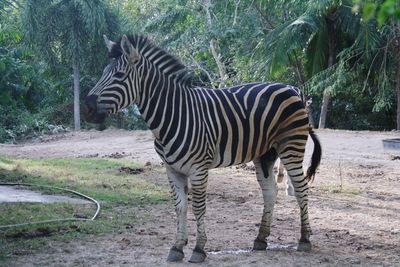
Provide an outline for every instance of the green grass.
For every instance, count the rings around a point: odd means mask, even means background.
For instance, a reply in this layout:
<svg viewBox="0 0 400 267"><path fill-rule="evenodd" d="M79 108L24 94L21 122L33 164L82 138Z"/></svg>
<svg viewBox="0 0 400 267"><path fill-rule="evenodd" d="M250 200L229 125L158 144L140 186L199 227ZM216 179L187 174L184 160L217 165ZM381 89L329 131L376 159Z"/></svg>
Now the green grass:
<svg viewBox="0 0 400 267"><path fill-rule="evenodd" d="M41 225L31 225L0 230L0 265L5 264L13 258L19 255L48 249L46 245L50 240L67 241L77 238L84 238L88 236L123 231L127 225L133 225L137 219L132 211L134 207L156 204L170 200L169 189L155 184L146 180L143 173L134 175L119 171L121 167L128 167L134 169L143 167L139 164L121 159L73 158L39 160L25 159L13 159L0 156L0 182L18 182L60 187L78 191L94 198L101 203L102 209L98 218L92 222L72 222ZM93 204L80 205L65 203L44 204L40 203L2 203L0 207L0 225L4 225L44 220L77 217L91 218L97 207ZM61 190L37 187L33 189L52 194L67 194Z"/></svg>
<svg viewBox="0 0 400 267"><path fill-rule="evenodd" d="M165 200L166 194L166 190L156 185L145 180L139 175L132 175L119 171L120 167L140 168L139 164L122 160L108 159L77 159L73 158L63 159L34 160L28 159L19 159L11 160L6 158L0 157L0 181L5 182L21 182L62 187L66 187L89 195L102 201L119 202L123 203L128 202L133 202L137 204L157 203Z"/></svg>
<svg viewBox="0 0 400 267"><path fill-rule="evenodd" d="M358 195L362 193L362 191L360 188L351 186L345 186L341 187L340 185L324 185L320 186L320 188L323 192L337 194L342 194L350 196L353 196Z"/></svg>

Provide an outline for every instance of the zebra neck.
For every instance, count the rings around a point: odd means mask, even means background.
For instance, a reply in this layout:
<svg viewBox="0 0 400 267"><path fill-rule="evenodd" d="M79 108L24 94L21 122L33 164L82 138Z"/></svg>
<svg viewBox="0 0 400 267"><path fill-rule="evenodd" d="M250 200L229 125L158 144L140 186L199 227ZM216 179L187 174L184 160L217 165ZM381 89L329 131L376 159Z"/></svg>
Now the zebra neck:
<svg viewBox="0 0 400 267"><path fill-rule="evenodd" d="M173 77L164 75L159 72L153 72L149 71L147 77L142 79L140 99L139 110L148 127L153 133L156 139L162 142L165 141L165 138L171 130L176 129L177 119L182 116L183 111L187 110L186 108L182 108L183 103L181 95L189 93L187 89L182 87Z"/></svg>

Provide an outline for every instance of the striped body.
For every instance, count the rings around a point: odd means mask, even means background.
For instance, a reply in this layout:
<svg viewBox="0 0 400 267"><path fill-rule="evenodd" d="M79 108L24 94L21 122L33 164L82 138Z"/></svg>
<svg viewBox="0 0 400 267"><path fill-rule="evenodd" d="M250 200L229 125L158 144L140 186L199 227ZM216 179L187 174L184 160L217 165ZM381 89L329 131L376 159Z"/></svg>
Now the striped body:
<svg viewBox="0 0 400 267"><path fill-rule="evenodd" d="M190 76L185 67L178 60L143 37L139 36L124 37L116 43L106 40L110 56L115 60L106 67L101 78L86 98L87 120L93 122L102 122L108 114L113 113L133 103L137 104L144 119L155 137L155 149L165 163L174 199L177 216L177 235L168 257L168 261L179 261L184 257L183 248L187 243L187 227L188 183L192 184L192 206L197 224L196 244L190 262L203 262L206 256L204 249L207 240L204 219L206 208L206 194L209 169L228 166L253 161L256 169L256 176L263 192L264 209L258 235L254 243L254 249L265 249L267 245L265 239L269 235L273 209L277 192L276 181L273 172L273 167L278 155L287 170L300 208L301 228L300 251L312 248L308 238L311 232L308 216L308 182L314 175L321 156L321 149L318 140L310 127L302 93L295 87L277 83L251 83L218 90L195 87L190 84ZM302 165L308 134L314 142L314 151L312 157L312 164L304 177Z"/></svg>
<svg viewBox="0 0 400 267"><path fill-rule="evenodd" d="M176 96L180 101L168 101L158 102L154 108L145 115L150 127L158 137L155 142L156 151L167 164L174 167L178 171L187 174L202 166L209 168L224 167L247 162L261 156L272 148L277 149L287 136L299 131L303 133L303 137L297 140L305 145L308 134L308 118L302 101L298 93L293 87L282 84L252 83L219 90L198 88L188 89L175 92ZM168 91L161 97L168 99ZM158 119L157 113L162 114ZM169 115L164 117L164 113Z"/></svg>

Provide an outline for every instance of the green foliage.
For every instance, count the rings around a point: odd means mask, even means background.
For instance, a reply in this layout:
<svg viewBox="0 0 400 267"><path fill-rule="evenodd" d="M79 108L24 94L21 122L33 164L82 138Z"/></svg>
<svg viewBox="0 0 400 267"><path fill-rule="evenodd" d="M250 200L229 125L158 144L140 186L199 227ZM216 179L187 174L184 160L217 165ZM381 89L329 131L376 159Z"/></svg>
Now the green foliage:
<svg viewBox="0 0 400 267"><path fill-rule="evenodd" d="M54 124L49 122L46 117L42 114L33 114L29 112L7 105L0 105L0 142L14 142L26 138L38 137L47 134L55 134L65 132L67 129L61 124Z"/></svg>
<svg viewBox="0 0 400 267"><path fill-rule="evenodd" d="M148 128L145 122L141 116L136 105L133 105L124 109L118 113L110 115L107 119L104 124L99 126L89 125L87 126L88 128L95 127L100 130L103 130L107 128L111 127L128 130L147 130Z"/></svg>
<svg viewBox="0 0 400 267"><path fill-rule="evenodd" d="M141 0L47 0L9 1L0 2L0 107L2 111L0 125L0 142L18 140L25 135L34 136L44 132L51 132L53 125L61 125L65 128L71 125L73 108L72 101L71 67L74 60L78 61L81 71L80 80L82 100L94 85L107 61L106 50L101 36L106 33L110 39L115 39L121 35L120 31L146 34L158 44L175 54L194 72L196 85L217 88L222 81L228 86L253 81L277 81L301 86L308 97L312 97L315 119L320 115L318 110L324 89L333 97L326 126L363 129L389 129L394 127L393 116L396 102L394 90L399 59L396 43L399 33L397 22L398 2L392 0L372 1L329 0L307 1L283 0L230 0L226 1L162 0L149 1ZM106 125L128 129L145 129L146 125L135 108L132 107L110 118ZM211 40L227 77L221 77L219 66L210 46ZM328 49L334 40L334 52Z"/></svg>
<svg viewBox="0 0 400 267"><path fill-rule="evenodd" d="M26 39L31 48L35 50L42 60L54 67L67 67L72 68L73 72L74 100L74 122L75 130L80 130L80 93L79 78L81 74L92 73L100 70L107 57L102 34L110 35L113 33L119 33L119 24L117 18L106 3L102 0L54 0L50 1L44 0L26 0L21 14L21 18Z"/></svg>
<svg viewBox="0 0 400 267"><path fill-rule="evenodd" d="M145 122L141 116L136 105L132 105L134 106L129 107L122 111L123 112L122 117L121 115L123 121L121 126L123 126L119 128L123 128L129 130L146 130L147 126Z"/></svg>
<svg viewBox="0 0 400 267"><path fill-rule="evenodd" d="M350 1L335 1L322 0L310 2L305 8L302 14L288 20L271 31L267 36L266 40L267 48L271 52L267 57L269 68L272 76L281 75L281 70L291 65L294 69L292 57L302 58L306 83L301 87L313 100L314 111L317 107L324 91L332 96L334 100L330 108L335 117L327 120L330 127L351 127L355 125L360 128L371 128L371 116L367 116L358 108L344 109L344 106L357 106L357 96L365 99L365 106L369 108L369 114L380 116L386 123L378 123L382 128L389 129L394 127L393 113L395 100L393 92L397 57L396 52L389 40L395 40L399 33L394 25L389 24L383 25L380 29L372 22L365 21L350 9ZM355 112L355 117L350 119L353 123L348 125L337 123L343 110L350 112ZM371 16L372 5L364 10L364 17ZM354 120L359 117L368 117L365 121L360 123ZM340 99L342 104L338 104L336 97ZM360 95L360 91L370 93ZM385 113L392 114L387 117Z"/></svg>
<svg viewBox="0 0 400 267"><path fill-rule="evenodd" d="M375 3L366 3L364 6L363 10L363 14L362 15L363 19L367 21L371 19L375 16L375 11L377 7L377 4Z"/></svg>
<svg viewBox="0 0 400 267"><path fill-rule="evenodd" d="M95 67L103 63L106 56L102 34L112 35L119 32L117 19L104 2L100 0L83 1L75 0L53 1L43 0L27 0L22 13L22 19L24 28L28 42L35 48L43 59L54 64L64 64L70 66L74 63L78 65L80 69Z"/></svg>
<svg viewBox="0 0 400 267"><path fill-rule="evenodd" d="M345 88L335 94L332 100L331 115L328 123L328 127L333 128L356 130L388 130L392 129L395 122L394 110L385 108L375 109L377 103L376 98L378 97L378 93L374 91L363 90L362 86L355 87L351 87L351 83L347 83ZM393 94L389 99L394 100Z"/></svg>
<svg viewBox="0 0 400 267"><path fill-rule="evenodd" d="M376 1L372 2L365 0L353 0L354 4L353 9L354 12L359 12L362 7L363 20L367 21L376 18L379 26L383 26L387 21L393 18L399 20L400 18L400 3L396 0L392 0Z"/></svg>
<svg viewBox="0 0 400 267"><path fill-rule="evenodd" d="M45 133L53 133L65 131L65 127L49 121L46 115L41 114L43 107L47 106L50 98L47 93L53 89L53 83L47 78L48 69L47 65L42 62L35 60L34 55L31 51L22 45L22 35L19 23L10 23L18 18L17 12L10 12L8 17L1 17L0 20L0 122L0 142L8 142L15 141L27 136L38 136Z"/></svg>

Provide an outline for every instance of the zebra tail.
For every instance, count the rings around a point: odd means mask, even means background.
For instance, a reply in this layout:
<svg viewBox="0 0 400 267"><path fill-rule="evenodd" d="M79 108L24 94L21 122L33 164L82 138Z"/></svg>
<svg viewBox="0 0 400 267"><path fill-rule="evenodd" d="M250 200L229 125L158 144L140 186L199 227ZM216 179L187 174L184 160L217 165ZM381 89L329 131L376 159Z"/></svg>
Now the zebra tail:
<svg viewBox="0 0 400 267"><path fill-rule="evenodd" d="M305 177L308 181L309 182L313 182L318 165L319 166L321 159L322 151L320 143L312 128L311 129L311 125L309 129L309 134L314 144L314 148L311 159L311 165L308 169Z"/></svg>

